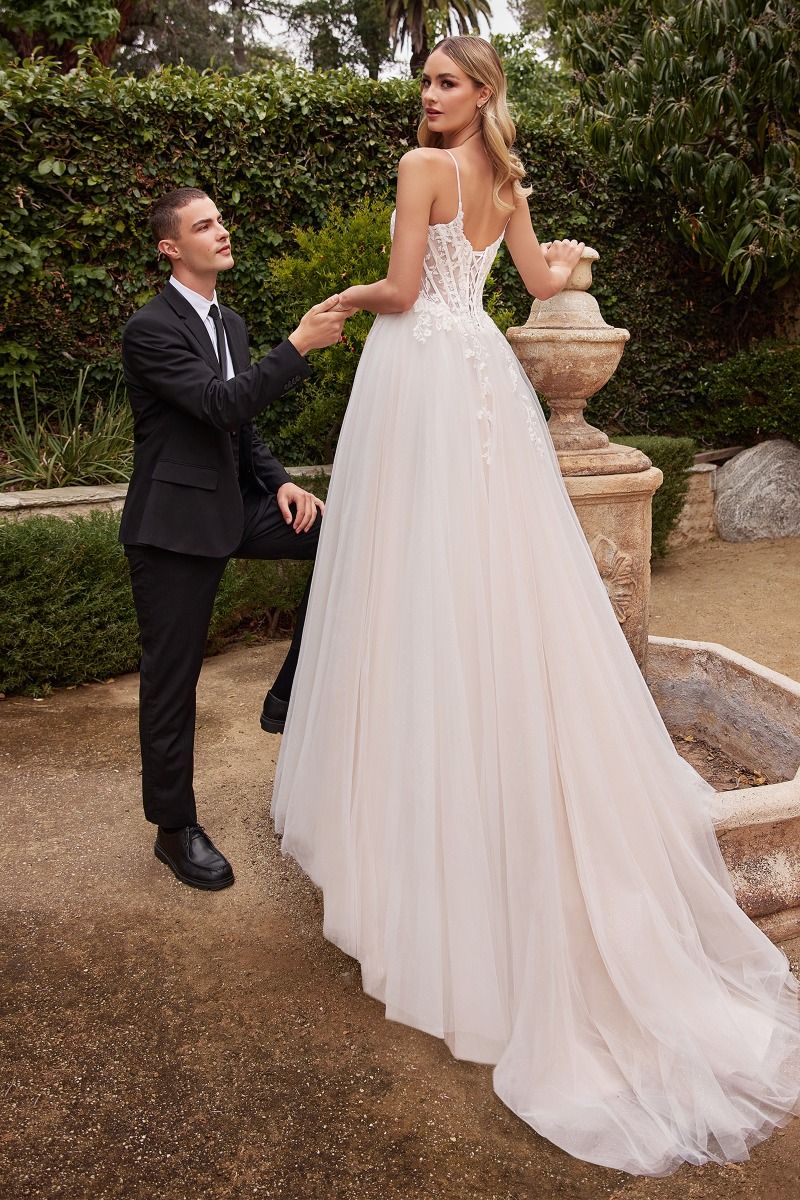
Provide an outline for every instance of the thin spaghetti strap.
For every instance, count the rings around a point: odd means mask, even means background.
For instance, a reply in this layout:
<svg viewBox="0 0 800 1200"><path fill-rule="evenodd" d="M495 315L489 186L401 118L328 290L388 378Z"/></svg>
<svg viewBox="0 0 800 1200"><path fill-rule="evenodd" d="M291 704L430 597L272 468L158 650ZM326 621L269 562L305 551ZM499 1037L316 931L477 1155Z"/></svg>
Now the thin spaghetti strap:
<svg viewBox="0 0 800 1200"><path fill-rule="evenodd" d="M458 209L459 213L463 213L462 202L462 198L460 178L460 172L457 160L451 152L444 147L445 151L451 158L454 163L456 169L458 193Z"/></svg>

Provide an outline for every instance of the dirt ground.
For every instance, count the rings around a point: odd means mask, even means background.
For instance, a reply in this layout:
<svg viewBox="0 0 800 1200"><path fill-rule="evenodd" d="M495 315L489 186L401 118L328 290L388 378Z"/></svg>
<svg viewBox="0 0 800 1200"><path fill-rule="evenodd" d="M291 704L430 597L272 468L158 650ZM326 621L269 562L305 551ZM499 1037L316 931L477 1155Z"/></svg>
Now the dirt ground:
<svg viewBox="0 0 800 1200"><path fill-rule="evenodd" d="M800 1120L774 1135L744 1164L683 1169L667 1179L636 1178L571 1159L528 1129L493 1095L489 1068L456 1062L436 1039L384 1020L380 1006L361 993L357 966L322 939L320 898L293 863L282 859L266 814L279 738L260 733L256 715L284 647L274 644L237 648L206 663L201 681L196 779L201 819L235 865L236 886L215 895L184 888L152 855L152 835L140 812L136 720L137 676L57 693L41 701L18 698L0 704L0 741L5 823L0 881L3 927L0 1185L7 1200L224 1200L250 1197L313 1200L790 1200L800 1195ZM660 631L724 642L800 678L800 643L791 577L800 565L800 543L686 550L658 568L654 582L655 627ZM786 947L797 969L799 944Z"/></svg>
<svg viewBox="0 0 800 1200"><path fill-rule="evenodd" d="M653 566L651 589L650 633L658 635L719 642L794 679L800 681L800 538L735 543L716 541L671 552L665 559Z"/></svg>

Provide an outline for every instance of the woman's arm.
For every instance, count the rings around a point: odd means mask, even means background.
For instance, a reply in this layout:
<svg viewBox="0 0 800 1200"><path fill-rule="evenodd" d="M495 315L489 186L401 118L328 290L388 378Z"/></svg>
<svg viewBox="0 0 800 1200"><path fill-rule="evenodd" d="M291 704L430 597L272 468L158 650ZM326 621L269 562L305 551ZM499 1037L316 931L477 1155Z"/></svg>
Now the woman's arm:
<svg viewBox="0 0 800 1200"><path fill-rule="evenodd" d="M400 160L398 172L395 229L388 271L385 278L374 283L349 287L340 293L339 303L341 308L366 310L375 313L398 313L410 309L419 295L431 208L436 194L435 180L438 173L435 169L437 152L421 148L410 151Z"/></svg>
<svg viewBox="0 0 800 1200"><path fill-rule="evenodd" d="M554 241L548 244L546 254L540 245L533 229L527 199L519 195L515 201L515 208L507 226L505 240L512 259L529 293L539 300L545 300L562 290L585 248L584 243L573 240Z"/></svg>

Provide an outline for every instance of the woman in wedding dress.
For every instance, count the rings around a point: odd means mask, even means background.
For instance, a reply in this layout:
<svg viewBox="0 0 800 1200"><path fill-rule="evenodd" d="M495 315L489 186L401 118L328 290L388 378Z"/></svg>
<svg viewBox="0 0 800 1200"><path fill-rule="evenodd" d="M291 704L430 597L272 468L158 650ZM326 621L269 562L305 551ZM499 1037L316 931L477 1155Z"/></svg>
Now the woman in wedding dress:
<svg viewBox="0 0 800 1200"><path fill-rule="evenodd" d="M750 1147L800 1110L800 1022L797 985L784 956L738 908L709 817L712 790L677 754L627 645L562 482L539 403L509 346L482 308L482 286L503 237L529 291L542 299L562 289L583 247L572 241L540 247L531 226L498 57L481 38L446 38L429 56L422 82L421 146L400 162L393 248L386 280L345 290L341 304L378 313L361 358L336 455L300 656L275 783L273 814L284 847L324 892L324 935L360 962L364 989L385 1005L386 1016L444 1039L456 1057L494 1065L495 1092L529 1125L574 1156L634 1173L664 1174L687 1162L744 1160Z"/></svg>

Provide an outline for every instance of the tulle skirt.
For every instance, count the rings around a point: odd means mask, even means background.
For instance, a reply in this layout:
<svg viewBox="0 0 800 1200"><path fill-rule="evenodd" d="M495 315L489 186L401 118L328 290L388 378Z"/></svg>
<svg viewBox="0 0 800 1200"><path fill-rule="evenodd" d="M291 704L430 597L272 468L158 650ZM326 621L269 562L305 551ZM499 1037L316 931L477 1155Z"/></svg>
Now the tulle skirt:
<svg viewBox="0 0 800 1200"><path fill-rule="evenodd" d="M530 1126L574 1156L634 1173L662 1175L687 1162L743 1160L749 1147L800 1109L800 1018L797 986L784 956L739 909L712 829L710 787L678 756L626 643L563 484L538 401L502 335L487 318L471 330L426 324L413 312L376 319L362 357L337 450L297 673L275 783L273 814L285 848L324 892L324 935L361 963L364 990L384 1004L387 1016L444 1039L456 1057L493 1064L496 1093Z"/></svg>

